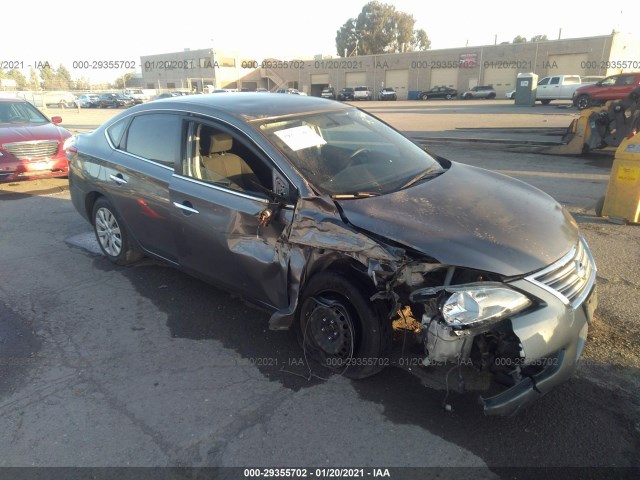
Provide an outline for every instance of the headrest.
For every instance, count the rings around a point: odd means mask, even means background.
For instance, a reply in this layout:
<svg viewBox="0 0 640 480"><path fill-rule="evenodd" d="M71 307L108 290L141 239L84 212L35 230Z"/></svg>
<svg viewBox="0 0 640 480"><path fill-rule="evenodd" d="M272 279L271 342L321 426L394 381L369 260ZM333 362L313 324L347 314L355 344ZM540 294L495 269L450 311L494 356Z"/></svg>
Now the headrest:
<svg viewBox="0 0 640 480"><path fill-rule="evenodd" d="M227 152L227 151L231 150L233 143L232 137L230 135L223 133L211 135L210 154L215 153Z"/></svg>

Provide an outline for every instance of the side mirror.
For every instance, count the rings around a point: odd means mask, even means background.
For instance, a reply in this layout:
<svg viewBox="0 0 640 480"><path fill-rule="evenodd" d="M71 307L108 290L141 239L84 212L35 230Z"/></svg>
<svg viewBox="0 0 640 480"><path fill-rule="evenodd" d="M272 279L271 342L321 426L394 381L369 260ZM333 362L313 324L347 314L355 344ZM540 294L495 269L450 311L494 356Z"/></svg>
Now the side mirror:
<svg viewBox="0 0 640 480"><path fill-rule="evenodd" d="M50 118L52 123L57 125L61 123L62 123L62 117L60 116L54 116Z"/></svg>

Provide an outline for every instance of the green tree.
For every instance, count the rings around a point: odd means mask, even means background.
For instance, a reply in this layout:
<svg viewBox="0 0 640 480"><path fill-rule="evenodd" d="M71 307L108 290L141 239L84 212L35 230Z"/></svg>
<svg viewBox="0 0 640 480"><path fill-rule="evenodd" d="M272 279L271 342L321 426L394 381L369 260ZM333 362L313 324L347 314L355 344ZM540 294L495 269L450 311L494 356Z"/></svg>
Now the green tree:
<svg viewBox="0 0 640 480"><path fill-rule="evenodd" d="M124 89L129 84L129 80L130 80L135 77L136 72L129 72L124 74L124 75L117 78L116 79L114 83L114 87L117 89ZM124 80L123 82L123 78L124 76Z"/></svg>
<svg viewBox="0 0 640 480"><path fill-rule="evenodd" d="M394 53L415 50L427 50L430 46L430 42L424 30L414 30L415 20L412 15L404 12L397 11L394 6L376 1L371 1L365 4L357 18L349 18L336 34L336 47L338 55L343 56L346 48L347 55L357 54L362 55L368 55L386 53Z"/></svg>
<svg viewBox="0 0 640 480"><path fill-rule="evenodd" d="M32 66L30 70L29 83L29 89L34 90L39 90L41 87L36 70L35 70Z"/></svg>
<svg viewBox="0 0 640 480"><path fill-rule="evenodd" d="M427 35L426 31L423 29L419 29L414 31L412 43L411 47L412 51L425 51L431 48L431 42Z"/></svg>
<svg viewBox="0 0 640 480"><path fill-rule="evenodd" d="M350 18L337 32L336 39L336 47L339 56L349 56L355 54L359 39L356 29L356 21L354 18Z"/></svg>
<svg viewBox="0 0 640 480"><path fill-rule="evenodd" d="M40 77L42 81L42 88L46 90L54 90L58 89L58 85L55 72L49 65L40 68Z"/></svg>
<svg viewBox="0 0 640 480"><path fill-rule="evenodd" d="M60 64L56 72L56 78L58 86L57 88L63 90L69 90L73 85L73 80L68 70L64 65Z"/></svg>
<svg viewBox="0 0 640 480"><path fill-rule="evenodd" d="M27 81L25 76L17 69L13 69L6 72L6 78L13 79L16 83L16 88L19 90L23 90L27 89Z"/></svg>
<svg viewBox="0 0 640 480"><path fill-rule="evenodd" d="M535 35L535 36L531 38L530 42L535 43L539 42L548 41L548 39L546 35Z"/></svg>
<svg viewBox="0 0 640 480"><path fill-rule="evenodd" d="M522 43L526 43L527 41L528 40L524 37L519 35L513 39L513 43L515 44Z"/></svg>

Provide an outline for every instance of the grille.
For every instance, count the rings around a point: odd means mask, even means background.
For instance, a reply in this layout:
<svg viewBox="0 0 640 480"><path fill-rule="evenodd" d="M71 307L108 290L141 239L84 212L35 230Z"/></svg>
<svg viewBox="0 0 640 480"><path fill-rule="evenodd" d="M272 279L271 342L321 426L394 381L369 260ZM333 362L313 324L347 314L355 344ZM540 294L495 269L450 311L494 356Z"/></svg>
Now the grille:
<svg viewBox="0 0 640 480"><path fill-rule="evenodd" d="M580 236L580 241L562 259L541 271L527 277L528 280L541 286L557 296L565 303L577 308L585 299L595 281L596 273L596 266L585 240Z"/></svg>
<svg viewBox="0 0 640 480"><path fill-rule="evenodd" d="M4 144L3 147L15 157L24 160L36 159L50 157L56 154L58 147L58 141L52 140L46 141L37 141L19 142Z"/></svg>

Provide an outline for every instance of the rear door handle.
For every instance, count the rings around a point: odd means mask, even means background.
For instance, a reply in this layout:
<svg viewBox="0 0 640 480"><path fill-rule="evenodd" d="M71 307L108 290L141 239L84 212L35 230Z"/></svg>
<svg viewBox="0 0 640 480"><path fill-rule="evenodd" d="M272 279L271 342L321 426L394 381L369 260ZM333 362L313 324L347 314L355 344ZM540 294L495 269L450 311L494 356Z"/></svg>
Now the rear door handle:
<svg viewBox="0 0 640 480"><path fill-rule="evenodd" d="M109 178L114 181L120 185L123 185L129 183L123 178L122 174L118 173L117 175L110 175Z"/></svg>
<svg viewBox="0 0 640 480"><path fill-rule="evenodd" d="M194 208L190 201L184 201L183 203L173 202L173 205L178 208L182 210L185 215L196 214L200 212Z"/></svg>

